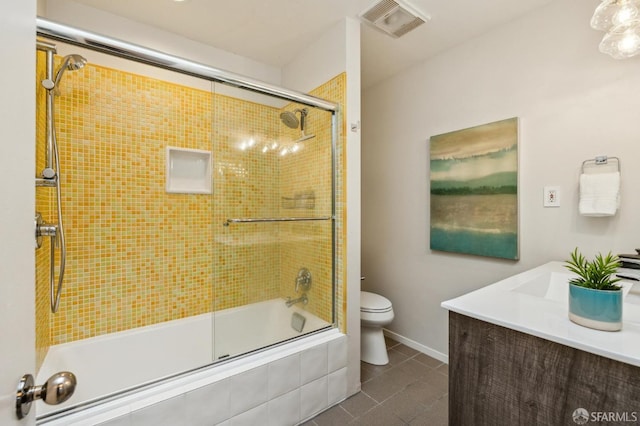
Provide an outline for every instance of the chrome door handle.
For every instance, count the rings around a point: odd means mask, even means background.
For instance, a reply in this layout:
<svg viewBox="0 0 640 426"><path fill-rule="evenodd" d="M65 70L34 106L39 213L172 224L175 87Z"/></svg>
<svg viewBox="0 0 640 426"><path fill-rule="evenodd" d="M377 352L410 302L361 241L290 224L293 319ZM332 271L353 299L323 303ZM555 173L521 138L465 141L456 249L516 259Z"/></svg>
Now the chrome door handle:
<svg viewBox="0 0 640 426"><path fill-rule="evenodd" d="M50 377L42 386L34 386L34 377L30 374L24 374L20 381L16 393L16 414L18 419L22 419L28 414L32 402L39 399L50 405L56 405L64 402L72 396L75 390L77 383L76 377L73 373L64 371L57 373Z"/></svg>

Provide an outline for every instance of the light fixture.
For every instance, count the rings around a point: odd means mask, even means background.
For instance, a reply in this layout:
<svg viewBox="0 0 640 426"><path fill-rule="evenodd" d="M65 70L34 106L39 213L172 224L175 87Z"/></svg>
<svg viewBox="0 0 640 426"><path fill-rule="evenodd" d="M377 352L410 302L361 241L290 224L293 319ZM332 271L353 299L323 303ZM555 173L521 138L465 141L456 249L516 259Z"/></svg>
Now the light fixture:
<svg viewBox="0 0 640 426"><path fill-rule="evenodd" d="M591 27L597 30L604 31L608 31L614 27L630 21L637 17L640 11L640 0L603 0L599 6L597 7L591 20Z"/></svg>
<svg viewBox="0 0 640 426"><path fill-rule="evenodd" d="M599 6L597 7L591 20L591 27L597 30L606 32L599 46L600 51L609 55L616 59L625 59L637 55L640 51L640 0L603 0Z"/></svg>
<svg viewBox="0 0 640 426"><path fill-rule="evenodd" d="M359 15L362 20L378 29L395 38L397 38L405 34L428 21L430 17L420 12L413 6L402 0L380 0Z"/></svg>
<svg viewBox="0 0 640 426"><path fill-rule="evenodd" d="M600 51L609 55L616 59L625 59L637 55L640 51L640 20L634 20L630 22L618 25L606 33L599 46Z"/></svg>

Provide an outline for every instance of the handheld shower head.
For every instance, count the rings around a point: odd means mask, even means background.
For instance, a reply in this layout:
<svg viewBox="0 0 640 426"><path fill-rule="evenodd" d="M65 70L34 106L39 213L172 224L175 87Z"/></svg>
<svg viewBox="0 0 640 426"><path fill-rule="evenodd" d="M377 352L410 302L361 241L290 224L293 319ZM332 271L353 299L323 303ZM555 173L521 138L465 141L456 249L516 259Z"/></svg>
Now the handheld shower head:
<svg viewBox="0 0 640 426"><path fill-rule="evenodd" d="M74 71L83 68L87 64L87 60L83 56L76 54L72 54L64 57L62 62L56 74L54 81L54 88L58 85L65 71L68 70Z"/></svg>
<svg viewBox="0 0 640 426"><path fill-rule="evenodd" d="M77 70L82 68L86 65L87 61L84 57L78 54L72 54L65 57L65 62L67 69L72 70Z"/></svg>

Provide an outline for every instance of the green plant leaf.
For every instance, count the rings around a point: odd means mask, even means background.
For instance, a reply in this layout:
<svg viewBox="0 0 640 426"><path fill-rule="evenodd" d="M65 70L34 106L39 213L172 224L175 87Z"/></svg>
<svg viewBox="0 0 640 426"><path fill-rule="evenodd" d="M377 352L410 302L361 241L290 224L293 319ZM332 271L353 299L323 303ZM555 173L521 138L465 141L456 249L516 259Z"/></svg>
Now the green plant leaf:
<svg viewBox="0 0 640 426"><path fill-rule="evenodd" d="M570 271L578 275L578 278L572 278L570 282L577 285L588 288L602 290L617 290L621 287L615 284L621 279L617 278L612 278L615 274L620 264L619 258L610 252L605 257L601 254L596 255L592 261L587 260L579 251L577 246L570 255L570 259L566 261L564 266Z"/></svg>

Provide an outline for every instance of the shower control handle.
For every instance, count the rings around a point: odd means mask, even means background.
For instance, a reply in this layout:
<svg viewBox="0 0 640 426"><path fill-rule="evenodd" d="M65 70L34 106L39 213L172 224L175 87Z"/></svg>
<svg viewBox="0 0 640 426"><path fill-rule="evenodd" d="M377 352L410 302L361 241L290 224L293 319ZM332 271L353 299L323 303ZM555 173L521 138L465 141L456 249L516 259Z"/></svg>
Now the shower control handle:
<svg viewBox="0 0 640 426"><path fill-rule="evenodd" d="M30 374L24 374L20 381L16 393L16 414L18 419L22 419L28 414L32 402L41 398L46 404L53 405L61 404L70 398L74 393L77 383L75 375L70 372L64 371L55 374L48 379L43 385L38 386L34 385L34 377Z"/></svg>
<svg viewBox="0 0 640 426"><path fill-rule="evenodd" d="M295 290L297 294L301 289L304 294L310 289L312 282L312 277L310 271L306 268L302 267L298 272L295 282Z"/></svg>
<svg viewBox="0 0 640 426"><path fill-rule="evenodd" d="M35 229L36 247L40 248L42 244L42 237L52 237L52 244L58 245L58 226L55 224L48 223L43 219L41 214L38 211L35 218Z"/></svg>

